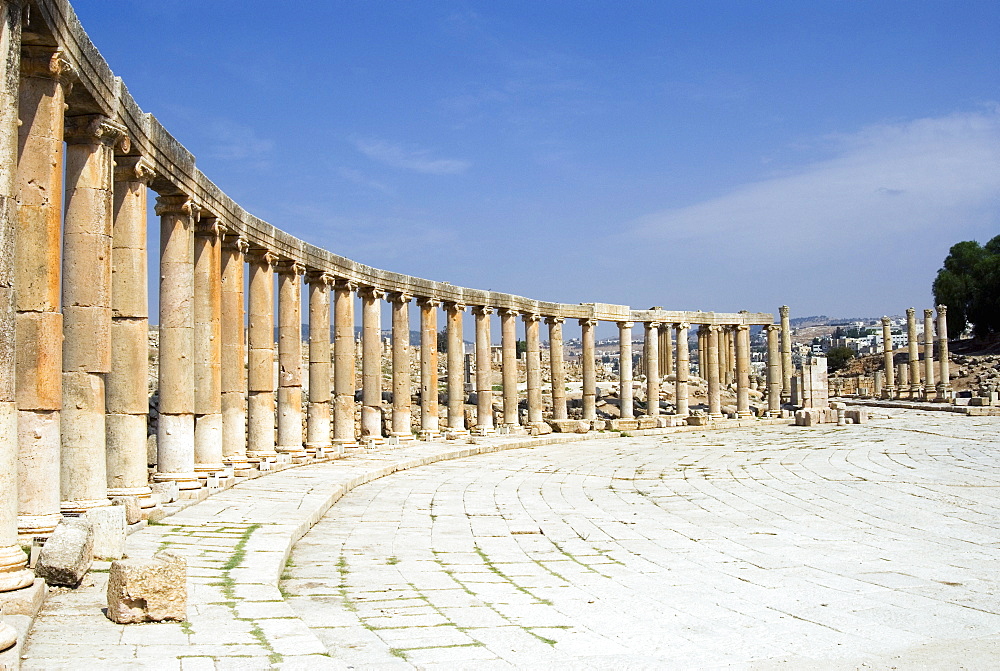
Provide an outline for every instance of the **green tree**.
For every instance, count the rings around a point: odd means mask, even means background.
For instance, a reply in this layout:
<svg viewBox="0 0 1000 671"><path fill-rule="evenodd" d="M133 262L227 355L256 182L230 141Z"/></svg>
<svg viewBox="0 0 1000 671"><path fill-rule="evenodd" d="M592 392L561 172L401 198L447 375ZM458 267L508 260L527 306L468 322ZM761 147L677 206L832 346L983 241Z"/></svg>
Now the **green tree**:
<svg viewBox="0 0 1000 671"><path fill-rule="evenodd" d="M835 372L844 369L849 361L855 357L854 351L847 347L832 347L826 352L828 367L828 372Z"/></svg>
<svg viewBox="0 0 1000 671"><path fill-rule="evenodd" d="M962 333L971 322L975 336L981 337L991 333L1000 332L1000 236L996 236L984 246L975 241L964 241L953 245L934 281L932 288L935 301L948 307L947 317L949 333L955 335Z"/></svg>

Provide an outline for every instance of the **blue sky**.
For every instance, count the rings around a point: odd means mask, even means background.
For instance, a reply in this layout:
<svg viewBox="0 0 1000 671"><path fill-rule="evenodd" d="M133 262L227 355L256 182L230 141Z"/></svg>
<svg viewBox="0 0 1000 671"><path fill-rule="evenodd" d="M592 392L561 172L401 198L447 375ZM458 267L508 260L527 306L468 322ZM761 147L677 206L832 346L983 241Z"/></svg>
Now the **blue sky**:
<svg viewBox="0 0 1000 671"><path fill-rule="evenodd" d="M930 284L951 243L972 238L984 242L1000 231L1000 2L681 2L541 1L467 2L319 2L74 0L84 28L144 109L154 114L196 155L199 168L248 210L299 237L366 264L456 284L570 303L594 301L684 309L769 311L786 302L797 315L863 316L931 306Z"/></svg>

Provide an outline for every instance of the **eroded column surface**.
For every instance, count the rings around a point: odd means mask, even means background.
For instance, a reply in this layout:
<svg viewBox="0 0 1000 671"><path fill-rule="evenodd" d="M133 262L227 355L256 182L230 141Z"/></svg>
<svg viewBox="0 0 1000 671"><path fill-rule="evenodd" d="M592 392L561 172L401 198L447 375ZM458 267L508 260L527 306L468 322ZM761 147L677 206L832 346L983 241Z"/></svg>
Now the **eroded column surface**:
<svg viewBox="0 0 1000 671"><path fill-rule="evenodd" d="M689 332L690 324L681 322L675 326L676 334L676 361L675 372L676 376L675 387L675 414L686 417L689 413L689 385L690 365L689 342Z"/></svg>
<svg viewBox="0 0 1000 671"><path fill-rule="evenodd" d="M116 144L128 150L123 128L99 114L67 118L65 129L66 153L66 207L64 219L62 288L63 318L63 409L61 415L61 491L63 512L83 512L90 508L109 505L107 494L105 376L111 366L111 259L113 199L112 194L113 151Z"/></svg>
<svg viewBox="0 0 1000 671"><path fill-rule="evenodd" d="M22 6L21 2L0 1L0 592L15 590L31 584L35 576L26 567L26 557L17 543L17 429L15 353L14 253L17 227L17 215L15 170L18 146L17 88L20 54L20 25ZM13 644L16 634L11 626L0 621L0 636L5 643Z"/></svg>
<svg viewBox="0 0 1000 671"><path fill-rule="evenodd" d="M332 447L331 432L331 338L330 289L334 279L330 274L317 271L312 271L306 274L306 281L309 286L309 329L308 333L309 379L306 448L310 453L315 454L317 450L325 450Z"/></svg>
<svg viewBox="0 0 1000 671"><path fill-rule="evenodd" d="M720 388L719 351L719 333L720 327L715 325L702 326L705 331L706 355L708 366L707 376L708 413L711 418L722 418Z"/></svg>
<svg viewBox="0 0 1000 671"><path fill-rule="evenodd" d="M728 387L734 380L733 372L730 366L730 357L732 349L732 325L720 326L718 333L718 344L720 383L723 387Z"/></svg>
<svg viewBox="0 0 1000 671"><path fill-rule="evenodd" d="M445 304L447 324L446 330L447 344L446 362L447 366L447 421L449 432L465 432L464 401L465 396L463 375L464 371L464 350L462 317L465 306L460 304L450 302Z"/></svg>
<svg viewBox="0 0 1000 671"><path fill-rule="evenodd" d="M767 347L767 392L768 416L773 417L781 416L781 392L782 386L780 340L780 326L772 324L766 327Z"/></svg>
<svg viewBox="0 0 1000 671"><path fill-rule="evenodd" d="M391 434L402 440L412 440L411 394L409 303L411 296L397 292L389 296L392 307L392 348L391 352L393 393L391 425L392 429Z"/></svg>
<svg viewBox="0 0 1000 671"><path fill-rule="evenodd" d="M660 394L659 357L658 347L659 341L659 322L645 322L644 327L645 334L644 347L644 354L646 377L646 395L647 401L646 416L655 417L660 414L659 398Z"/></svg>
<svg viewBox="0 0 1000 671"><path fill-rule="evenodd" d="M883 363L885 372L884 376L883 393L883 398L892 399L895 394L895 373L893 361L893 346L891 330L891 321L888 316L883 316L881 320L883 336Z"/></svg>
<svg viewBox="0 0 1000 671"><path fill-rule="evenodd" d="M517 378L518 380L516 347L517 341L517 312L510 309L504 308L499 310L501 326L501 350L503 402L503 423L510 429L519 426Z"/></svg>
<svg viewBox="0 0 1000 671"><path fill-rule="evenodd" d="M737 400L737 413L740 418L747 418L752 416L749 401L750 371L750 338L749 327L745 325L737 325L734 330L734 339L736 374Z"/></svg>
<svg viewBox="0 0 1000 671"><path fill-rule="evenodd" d="M277 452L290 454L294 460L301 460L307 456L303 443L302 370L301 293L301 278L305 270L301 264L291 261L282 261L278 266L279 317L277 423Z"/></svg>
<svg viewBox="0 0 1000 671"><path fill-rule="evenodd" d="M25 47L21 62L19 105L20 126L18 139L17 174L18 221L15 250L0 249L13 262L16 281L16 352L18 534L23 538L49 535L60 519L60 427L62 356L62 315L59 310L62 215L64 81L68 67L55 47Z"/></svg>
<svg viewBox="0 0 1000 671"><path fill-rule="evenodd" d="M274 336L274 272L275 256L266 250L252 250L248 259L250 274L249 285L248 350L248 444L247 455L250 462L275 461L277 457L275 446L275 395Z"/></svg>
<svg viewBox="0 0 1000 671"><path fill-rule="evenodd" d="M596 408L596 366L595 362L596 354L594 329L597 323L597 319L580 319L582 352L582 375L583 379L582 392L582 419L592 421L597 419Z"/></svg>
<svg viewBox="0 0 1000 671"><path fill-rule="evenodd" d="M917 334L916 313L915 308L909 308L906 310L907 322L907 334L909 377L909 398L914 399L919 398L921 390L921 369L919 359L919 342Z"/></svg>
<svg viewBox="0 0 1000 671"><path fill-rule="evenodd" d="M341 279L336 282L334 289L334 437L333 442L341 448L356 447L357 433L355 417L356 369L354 298L355 285L346 280Z"/></svg>
<svg viewBox="0 0 1000 671"><path fill-rule="evenodd" d="M543 423L543 412L541 390L542 379L541 370L539 328L540 315L529 313L521 315L524 323L526 348L525 356L526 372L527 422L529 426L535 426Z"/></svg>
<svg viewBox="0 0 1000 671"><path fill-rule="evenodd" d="M937 326L939 369L939 380L937 384L936 401L948 401L952 395L952 389L950 383L948 338L947 321L947 305L937 305Z"/></svg>
<svg viewBox="0 0 1000 671"><path fill-rule="evenodd" d="M245 337L245 255L248 250L246 239L238 235L228 235L223 239L221 292L222 308L221 316L222 362L221 370L223 446L223 462L234 468L234 474L241 477L249 474L249 463L247 459L247 357Z"/></svg>
<svg viewBox="0 0 1000 671"><path fill-rule="evenodd" d="M736 331L734 326L729 326L723 331L725 347L723 351L724 355L723 363L725 367L725 384L730 385L734 384L736 380L735 344L736 336Z"/></svg>
<svg viewBox="0 0 1000 671"><path fill-rule="evenodd" d="M564 355L563 330L564 319L560 317L547 317L546 322L549 328L550 353L550 370L551 392L553 406L552 419L557 420L567 419L566 385Z"/></svg>
<svg viewBox="0 0 1000 671"><path fill-rule="evenodd" d="M791 380L794 373L794 369L792 364L791 347L791 334L788 305L779 307L780 319L780 327L781 329L780 338L782 378L781 399L782 403L789 403L791 399Z"/></svg>
<svg viewBox="0 0 1000 671"><path fill-rule="evenodd" d="M141 157L120 157L116 159L114 193L114 221L112 251L112 293L111 366L106 378L107 483L109 496L136 496L142 508L151 508L155 505L148 482L147 454L148 410L148 353L147 251L146 247L148 184L153 175L152 167Z"/></svg>
<svg viewBox="0 0 1000 671"><path fill-rule="evenodd" d="M477 405L476 430L479 435L485 435L494 432L492 393L491 328L490 320L493 309L487 306L477 306L472 309L475 319L475 348Z"/></svg>
<svg viewBox="0 0 1000 671"><path fill-rule="evenodd" d="M420 377L420 440L431 440L440 434L438 397L439 393L438 373L437 310L440 303L436 300L427 298L419 298L417 302L420 308L421 324Z"/></svg>
<svg viewBox="0 0 1000 671"><path fill-rule="evenodd" d="M618 323L620 348L619 369L619 389L620 417L625 420L634 418L633 375L632 330L635 322L623 321Z"/></svg>
<svg viewBox="0 0 1000 671"><path fill-rule="evenodd" d="M659 365L658 369L661 376L665 377L673 374L673 345L672 340L671 325L667 324L661 324L659 328L659 341L658 345L659 361Z"/></svg>
<svg viewBox="0 0 1000 671"><path fill-rule="evenodd" d="M924 309L923 334L924 370L924 400L931 400L933 397L933 392L935 388L934 345L934 332L933 309Z"/></svg>
<svg viewBox="0 0 1000 671"><path fill-rule="evenodd" d="M222 357L221 322L221 249L224 230L215 217L203 215L195 228L194 338L195 422L195 471L202 480L223 470L221 361Z"/></svg>
<svg viewBox="0 0 1000 671"><path fill-rule="evenodd" d="M384 296L383 292L373 287L362 287L359 291L362 301L362 388L361 433L362 439L375 440L382 440L382 410L381 406L382 380L381 311L381 300Z"/></svg>

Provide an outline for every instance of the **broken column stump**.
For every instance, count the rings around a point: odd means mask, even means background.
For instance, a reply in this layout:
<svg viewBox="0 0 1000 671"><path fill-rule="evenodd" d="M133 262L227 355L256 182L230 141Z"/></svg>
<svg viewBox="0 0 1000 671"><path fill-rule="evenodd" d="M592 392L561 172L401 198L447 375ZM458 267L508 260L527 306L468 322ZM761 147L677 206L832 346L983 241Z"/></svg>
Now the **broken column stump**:
<svg viewBox="0 0 1000 671"><path fill-rule="evenodd" d="M108 617L116 623L125 624L142 622L171 620L182 621L186 619L186 562L184 557L165 551L156 554L152 559L127 559L115 561L111 564L107 591Z"/></svg>

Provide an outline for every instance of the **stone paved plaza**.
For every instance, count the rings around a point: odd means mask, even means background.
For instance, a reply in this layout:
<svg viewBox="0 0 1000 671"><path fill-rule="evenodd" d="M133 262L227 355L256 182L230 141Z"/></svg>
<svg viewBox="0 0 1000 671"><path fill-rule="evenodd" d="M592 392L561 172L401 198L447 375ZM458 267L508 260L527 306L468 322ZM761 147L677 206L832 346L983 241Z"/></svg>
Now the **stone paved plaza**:
<svg viewBox="0 0 1000 671"><path fill-rule="evenodd" d="M994 668L1000 655L1000 608L995 579L1000 540L997 489L1000 479L1000 418L967 418L951 413L887 410L886 417L861 426L807 428L775 426L574 442L500 451L426 465L362 484L383 472L416 466L453 445L423 445L283 471L230 489L130 537L130 553L142 556L164 546L183 552L191 561L189 621L182 623L118 626L101 615L102 573L81 590L51 594L27 646L25 668L306 668L469 667L602 668ZM296 546L287 563L285 549L340 493L348 491Z"/></svg>

